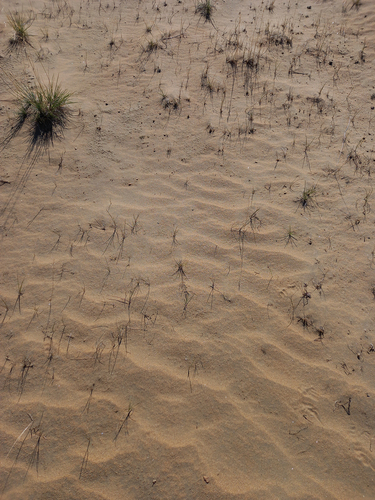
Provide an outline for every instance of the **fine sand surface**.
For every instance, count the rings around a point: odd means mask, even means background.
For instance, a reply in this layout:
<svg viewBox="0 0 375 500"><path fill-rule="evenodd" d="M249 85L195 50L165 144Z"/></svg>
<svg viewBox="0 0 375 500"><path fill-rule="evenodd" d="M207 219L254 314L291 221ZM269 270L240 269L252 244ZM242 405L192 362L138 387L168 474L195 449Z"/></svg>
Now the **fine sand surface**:
<svg viewBox="0 0 375 500"><path fill-rule="evenodd" d="M373 190L375 102L375 10L373 1L310 0L274 1L217 0L210 22L195 12L194 0L2 1L0 16L0 141L7 137L17 109L10 87L15 80L33 85L36 79L59 78L62 88L72 92L71 119L63 138L42 154L26 157L26 130L12 139L0 152L0 456L0 498L5 500L282 499L375 499L375 194ZM31 46L18 49L8 43L13 34L6 15L16 9L35 18L29 29Z"/></svg>

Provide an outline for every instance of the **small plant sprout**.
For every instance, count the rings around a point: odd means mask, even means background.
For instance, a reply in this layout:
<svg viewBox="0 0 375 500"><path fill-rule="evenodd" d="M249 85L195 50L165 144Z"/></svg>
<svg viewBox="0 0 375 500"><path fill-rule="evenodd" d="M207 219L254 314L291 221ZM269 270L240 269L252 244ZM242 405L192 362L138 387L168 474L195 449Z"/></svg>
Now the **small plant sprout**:
<svg viewBox="0 0 375 500"><path fill-rule="evenodd" d="M325 333L325 327L323 326L319 326L321 327L315 327L315 330L318 335L317 339L314 340L318 341L322 341L324 337Z"/></svg>
<svg viewBox="0 0 375 500"><path fill-rule="evenodd" d="M173 274L174 277L176 275L180 277L182 283L186 277L187 277L184 269L184 265L183 261L179 260L181 261L176 262L176 270Z"/></svg>
<svg viewBox="0 0 375 500"><path fill-rule="evenodd" d="M362 4L361 0L351 0L352 4L350 8L350 10L354 8L357 10L359 10L359 8Z"/></svg>
<svg viewBox="0 0 375 500"><path fill-rule="evenodd" d="M8 313L9 309L9 307L6 302L1 296L0 299L1 303L2 301L2 306L5 310L5 312L3 316L2 321L0 325L0 326L3 325L4 322ZM375 294L374 297L375 299Z"/></svg>
<svg viewBox="0 0 375 500"><path fill-rule="evenodd" d="M191 292L190 293L184 284L183 283L182 291L184 302L183 313L183 317L186 318L187 312L187 308L192 299L194 298L195 294Z"/></svg>
<svg viewBox="0 0 375 500"><path fill-rule="evenodd" d="M10 47L17 47L19 48L27 45L32 46L30 42L30 35L28 30L31 25L33 21L33 17L27 17L25 14L17 12L7 14L7 19L9 24L14 31L14 35L9 41Z"/></svg>
<svg viewBox="0 0 375 500"><path fill-rule="evenodd" d="M15 311L15 310L18 303L18 308L20 315L21 313L21 297L24 295L23 288L24 279L20 282L18 277L17 276L18 293L16 301L14 305L13 312Z"/></svg>
<svg viewBox="0 0 375 500"><path fill-rule="evenodd" d="M305 184L305 187L302 193L302 194L296 201L304 210L307 208L311 208L317 205L315 201L314 198L316 194L316 187L314 186L307 188Z"/></svg>
<svg viewBox="0 0 375 500"><path fill-rule="evenodd" d="M141 228L139 222L139 220L140 214L139 214L136 216L133 215L133 222L130 224L129 225L131 232L132 235L137 235Z"/></svg>
<svg viewBox="0 0 375 500"><path fill-rule="evenodd" d="M156 52L160 47L159 43L156 41L152 39L150 40L149 40L143 50L148 53Z"/></svg>
<svg viewBox="0 0 375 500"><path fill-rule="evenodd" d="M371 188L365 190L365 194L363 202L362 212L365 218L368 213L370 213L371 209L371 207L369 203L369 200L372 195L373 191L373 188Z"/></svg>
<svg viewBox="0 0 375 500"><path fill-rule="evenodd" d="M88 462L89 454L89 449L91 442L91 438L89 438L88 441L87 447L85 451L81 465L80 473L79 476L79 480L83 476L86 470Z"/></svg>
<svg viewBox="0 0 375 500"><path fill-rule="evenodd" d="M161 92L161 104L164 109L169 110L176 110L179 108L180 104L180 99L172 96L169 96L162 91Z"/></svg>
<svg viewBox="0 0 375 500"><path fill-rule="evenodd" d="M197 4L195 11L196 14L198 14L206 20L204 21L212 21L212 18L213 12L215 8L211 0L205 0Z"/></svg>
<svg viewBox="0 0 375 500"><path fill-rule="evenodd" d="M274 10L275 6L275 0L270 0L267 5L266 8L271 14Z"/></svg>
<svg viewBox="0 0 375 500"><path fill-rule="evenodd" d="M178 230L177 226L174 226L172 236L172 248L178 245L179 245L179 243L177 239Z"/></svg>
<svg viewBox="0 0 375 500"><path fill-rule="evenodd" d="M42 35L42 40L47 41L49 40L49 33L48 28L44 29L41 29L41 32L43 36Z"/></svg>
<svg viewBox="0 0 375 500"><path fill-rule="evenodd" d="M128 427L128 422L133 412L133 408L130 402L128 408L125 418L124 418L121 422L114 438L114 441L116 441L121 431L124 427L125 425L125 431L124 429L125 434L128 434L127 425Z"/></svg>
<svg viewBox="0 0 375 500"><path fill-rule="evenodd" d="M212 79L208 76L208 68L206 68L202 74L201 77L201 88L206 90L208 94L212 95L216 89L217 93L219 90Z"/></svg>
<svg viewBox="0 0 375 500"><path fill-rule="evenodd" d="M286 236L284 237L285 245L286 247L289 243L293 246L296 246L297 237L296 239L295 234L290 225L289 227Z"/></svg>

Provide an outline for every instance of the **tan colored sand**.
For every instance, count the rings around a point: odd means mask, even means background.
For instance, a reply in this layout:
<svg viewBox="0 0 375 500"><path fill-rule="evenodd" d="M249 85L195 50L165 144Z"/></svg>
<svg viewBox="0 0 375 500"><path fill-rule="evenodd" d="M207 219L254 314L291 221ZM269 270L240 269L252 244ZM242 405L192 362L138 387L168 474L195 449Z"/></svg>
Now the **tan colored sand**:
<svg viewBox="0 0 375 500"><path fill-rule="evenodd" d="M24 158L26 133L22 133L1 150L0 394L1 496L4 500L225 499L375 499L375 364L374 303L375 291L374 178L375 16L373 0L363 0L358 9L349 2L307 0L270 2L216 1L212 24L194 13L194 1L38 1L19 3L4 0L1 5L0 52L1 59L0 128L4 140L17 108L7 84L10 77L33 84L35 71L43 78L59 75L61 85L73 93L73 117L64 139L32 163ZM34 11L30 47L17 53L7 46L12 33L5 15L14 8ZM312 189L308 207L298 202L304 190ZM258 67L243 61L259 53Z"/></svg>

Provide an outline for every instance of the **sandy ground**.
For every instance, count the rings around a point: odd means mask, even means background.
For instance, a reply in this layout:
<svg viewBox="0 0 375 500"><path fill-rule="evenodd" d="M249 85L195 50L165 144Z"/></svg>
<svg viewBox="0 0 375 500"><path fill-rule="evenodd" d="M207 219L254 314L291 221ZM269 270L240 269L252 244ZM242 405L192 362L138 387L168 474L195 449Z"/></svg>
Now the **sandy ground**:
<svg viewBox="0 0 375 500"><path fill-rule="evenodd" d="M26 132L22 132L1 150L0 389L0 495L3 500L224 499L375 499L375 344L374 321L375 278L374 203L375 11L373 1L349 2L305 0L268 2L235 0L215 2L211 21L204 22L192 0L140 1L32 1L23 3L3 0L0 15L0 129L3 142L12 125L17 107L8 84L56 78L72 94L71 119L63 137L44 154L26 158ZM16 9L32 16L30 46L17 50L8 43L13 33L6 15Z"/></svg>

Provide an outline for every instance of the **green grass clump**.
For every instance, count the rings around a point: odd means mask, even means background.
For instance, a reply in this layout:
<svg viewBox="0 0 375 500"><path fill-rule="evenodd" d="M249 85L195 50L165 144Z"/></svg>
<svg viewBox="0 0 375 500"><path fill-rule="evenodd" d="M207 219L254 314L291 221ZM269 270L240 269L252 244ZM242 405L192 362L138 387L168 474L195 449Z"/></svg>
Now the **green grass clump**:
<svg viewBox="0 0 375 500"><path fill-rule="evenodd" d="M211 0L206 0L202 2L201 2L196 6L195 13L197 13L201 15L206 21L211 21L214 9L214 6Z"/></svg>
<svg viewBox="0 0 375 500"><path fill-rule="evenodd" d="M30 39L30 35L28 30L33 21L33 18L28 18L22 13L14 12L16 13L9 13L7 17L9 24L14 31L14 35L9 41L10 46L21 47L21 46L30 45L31 47Z"/></svg>
<svg viewBox="0 0 375 500"><path fill-rule="evenodd" d="M68 119L67 106L71 101L71 94L62 89L58 81L51 80L46 84L39 83L34 89L27 86L23 87L19 96L19 113L23 119L29 119L32 127L38 135L48 138L53 142L53 139L60 134L65 127Z"/></svg>
<svg viewBox="0 0 375 500"><path fill-rule="evenodd" d="M305 186L301 196L297 199L297 203L305 210L306 208L310 208L316 206L315 195L316 197L316 187L314 186L308 188Z"/></svg>
<svg viewBox="0 0 375 500"><path fill-rule="evenodd" d="M35 150L37 156L44 150L53 145L54 141L63 137L64 130L68 124L71 114L69 106L72 102L72 94L62 88L58 80L53 78L48 78L47 83L43 83L37 75L34 87L11 77L9 87L15 98L17 106L16 119L8 135L3 143L7 143L21 131L25 127L27 128L28 144L27 156Z"/></svg>

